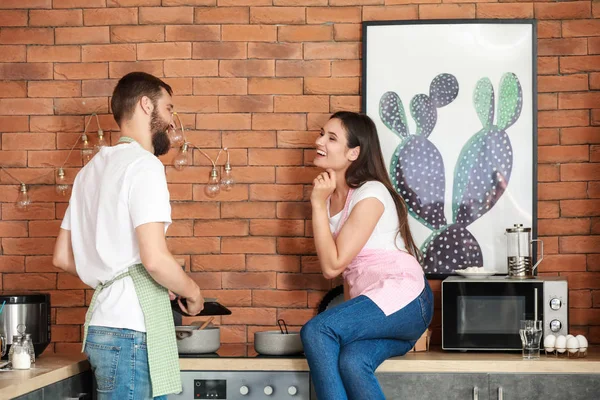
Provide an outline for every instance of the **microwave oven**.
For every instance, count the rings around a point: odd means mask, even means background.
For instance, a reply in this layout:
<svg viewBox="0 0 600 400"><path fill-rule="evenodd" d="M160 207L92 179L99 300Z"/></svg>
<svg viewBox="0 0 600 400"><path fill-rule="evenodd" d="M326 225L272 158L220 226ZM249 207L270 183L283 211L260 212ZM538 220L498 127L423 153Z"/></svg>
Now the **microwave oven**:
<svg viewBox="0 0 600 400"><path fill-rule="evenodd" d="M495 276L471 279L452 276L441 282L442 312L442 349L466 351L472 350L491 351L522 350L519 332L520 321L526 319L534 319L537 310L537 319L543 321L543 337L550 334L566 335L568 330L568 286L565 278L555 277L537 277L519 280L505 276Z"/></svg>

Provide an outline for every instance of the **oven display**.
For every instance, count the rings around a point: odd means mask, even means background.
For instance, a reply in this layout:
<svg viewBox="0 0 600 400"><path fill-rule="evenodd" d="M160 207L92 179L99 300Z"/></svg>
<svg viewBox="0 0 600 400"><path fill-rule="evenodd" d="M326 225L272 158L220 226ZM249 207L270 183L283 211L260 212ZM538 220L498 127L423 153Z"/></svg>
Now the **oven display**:
<svg viewBox="0 0 600 400"><path fill-rule="evenodd" d="M194 380L194 399L226 399L226 380Z"/></svg>

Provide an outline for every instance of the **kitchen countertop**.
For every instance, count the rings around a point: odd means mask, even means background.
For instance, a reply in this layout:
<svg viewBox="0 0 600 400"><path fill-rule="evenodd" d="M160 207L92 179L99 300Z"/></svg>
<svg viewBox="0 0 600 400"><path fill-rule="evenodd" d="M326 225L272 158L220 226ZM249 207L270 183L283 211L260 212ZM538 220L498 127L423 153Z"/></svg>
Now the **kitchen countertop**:
<svg viewBox="0 0 600 400"><path fill-rule="evenodd" d="M521 353L496 353L450 352L434 349L428 352L413 352L401 357L394 357L387 360L378 368L376 372L409 372L498 373L514 373L518 372L535 373L600 373L600 348L589 351L586 357L575 358L562 355L558 357L542 354L540 360L532 361L522 359ZM279 371L309 371L306 359L301 357L290 358L270 357L228 358L188 358L180 359L181 370L196 370L200 371L221 370L251 370L258 371L262 370Z"/></svg>
<svg viewBox="0 0 600 400"><path fill-rule="evenodd" d="M83 354L76 355L49 355L38 358L32 368L27 370L0 371L0 400L9 399L16 397L68 378L90 369L90 365Z"/></svg>
<svg viewBox="0 0 600 400"><path fill-rule="evenodd" d="M585 358L567 358L565 354L559 357L542 355L539 361L522 360L520 353L477 353L443 352L437 348L427 352L413 352L401 357L395 357L387 360L378 368L377 372L412 372L493 373L600 373L600 349L592 349ZM32 369L23 371L0 371L0 400L9 399L22 395L89 370L89 364L83 355L49 355L38 358ZM219 357L221 358L180 358L181 370L189 370L208 371L212 370L295 371L309 371L306 359L300 357L296 358L261 357L235 358Z"/></svg>

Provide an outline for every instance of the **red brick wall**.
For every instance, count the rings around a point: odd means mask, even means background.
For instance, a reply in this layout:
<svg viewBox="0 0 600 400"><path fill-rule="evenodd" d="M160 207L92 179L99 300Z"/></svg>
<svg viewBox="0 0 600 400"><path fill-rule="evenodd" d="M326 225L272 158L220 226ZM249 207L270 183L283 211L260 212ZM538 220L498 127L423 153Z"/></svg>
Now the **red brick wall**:
<svg viewBox="0 0 600 400"><path fill-rule="evenodd" d="M168 166L173 154L164 157L173 203L173 223L168 239L171 250L185 259L186 267L209 296L216 296L235 311L222 319L224 343L247 342L256 330L274 326L279 317L296 326L307 321L330 283L320 276L313 251L307 199L311 180L317 171L310 165L316 131L332 111L360 109L360 24L361 20L451 18L539 18L539 228L548 254L540 269L545 273L569 277L572 331L589 335L592 342L600 343L600 90L600 7L599 1L542 2L395 0L1 0L0 5L0 163L29 184L34 203L28 212L18 212L13 205L19 187L4 173L0 173L1 221L0 290L44 290L52 293L54 351L79 351L83 318L91 293L79 280L52 268L50 254L67 199L55 195L53 168L61 164L83 128L84 114L99 112L105 132L117 129L109 113L109 96L116 80L128 71L143 70L165 78L176 89L175 103L190 131L187 138L204 148L230 147L237 187L212 201L202 193L209 172L206 159L194 152L194 166L181 173ZM68 159L67 177L71 181L82 163L77 151ZM438 309L434 323L438 343L440 318ZM439 295L439 280L432 283Z"/></svg>

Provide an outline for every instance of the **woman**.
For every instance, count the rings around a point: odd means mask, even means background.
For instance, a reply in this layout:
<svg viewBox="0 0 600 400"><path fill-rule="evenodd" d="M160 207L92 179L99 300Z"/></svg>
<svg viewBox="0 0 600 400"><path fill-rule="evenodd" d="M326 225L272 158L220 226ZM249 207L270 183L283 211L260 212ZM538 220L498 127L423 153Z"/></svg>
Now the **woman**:
<svg viewBox="0 0 600 400"><path fill-rule="evenodd" d="M317 142L315 165L327 170L314 179L311 198L314 239L323 274L328 280L343 274L347 301L316 316L303 327L301 335L318 400L366 399L375 400L386 399L373 372L388 357L403 355L411 350L417 340L427 328L433 315L433 300L432 293L417 258L421 256L408 228L407 208L402 198L393 189L385 167L375 125L368 116L350 112L336 112L325 125Z"/></svg>

